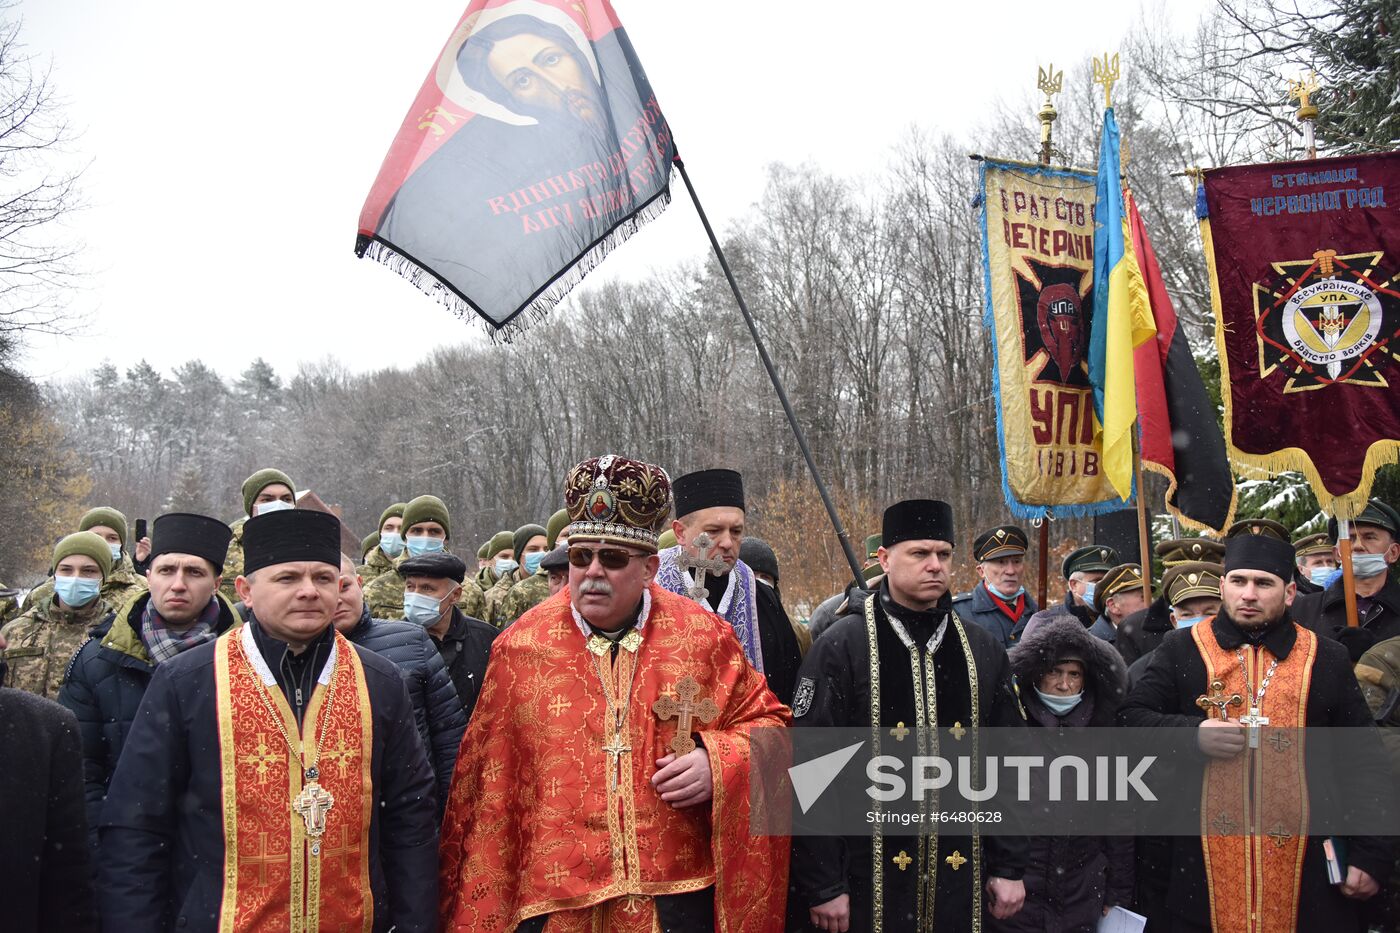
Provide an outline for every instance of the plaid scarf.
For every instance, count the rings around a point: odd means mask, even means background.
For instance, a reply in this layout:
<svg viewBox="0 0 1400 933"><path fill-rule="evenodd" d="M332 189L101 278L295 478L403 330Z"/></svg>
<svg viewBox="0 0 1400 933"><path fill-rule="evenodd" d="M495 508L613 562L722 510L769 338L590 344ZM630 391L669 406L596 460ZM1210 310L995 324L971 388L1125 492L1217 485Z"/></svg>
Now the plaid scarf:
<svg viewBox="0 0 1400 933"><path fill-rule="evenodd" d="M218 635L218 624L220 613L220 604L216 595L193 623L181 631L172 631L161 618L155 609L154 600L148 600L142 616L141 636L155 664L171 660L183 652L206 642L214 640Z"/></svg>

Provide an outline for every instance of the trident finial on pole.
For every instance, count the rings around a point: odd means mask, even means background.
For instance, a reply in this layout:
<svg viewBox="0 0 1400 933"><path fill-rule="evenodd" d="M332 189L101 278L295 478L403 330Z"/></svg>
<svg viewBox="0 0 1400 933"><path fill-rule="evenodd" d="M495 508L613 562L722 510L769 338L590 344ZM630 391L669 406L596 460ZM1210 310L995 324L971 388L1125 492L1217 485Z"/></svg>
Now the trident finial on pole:
<svg viewBox="0 0 1400 933"><path fill-rule="evenodd" d="M1104 86L1105 105L1106 109L1112 107L1112 87L1121 77L1119 54L1115 53L1110 60L1109 54L1105 52L1101 60L1097 58L1093 60L1094 83Z"/></svg>
<svg viewBox="0 0 1400 933"><path fill-rule="evenodd" d="M1315 158L1317 154L1314 123L1320 112L1316 105L1312 103L1311 97L1319 90L1320 84L1316 72L1311 72L1307 75L1296 80L1289 80L1289 99L1299 101L1299 106L1295 116L1302 126L1309 158Z"/></svg>
<svg viewBox="0 0 1400 933"><path fill-rule="evenodd" d="M1052 95L1061 93L1063 82L1063 70L1056 71L1051 63L1047 68L1038 68L1038 89L1044 93L1045 101L1038 113L1041 124L1041 144L1040 161L1047 166L1051 162L1052 144L1052 125L1058 115L1052 101Z"/></svg>

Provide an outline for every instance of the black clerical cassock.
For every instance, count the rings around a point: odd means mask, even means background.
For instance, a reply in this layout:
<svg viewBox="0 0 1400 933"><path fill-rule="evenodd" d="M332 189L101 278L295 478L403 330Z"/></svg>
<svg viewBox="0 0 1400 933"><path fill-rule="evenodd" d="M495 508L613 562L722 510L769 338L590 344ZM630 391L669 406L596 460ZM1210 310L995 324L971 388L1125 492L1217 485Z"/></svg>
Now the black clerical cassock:
<svg viewBox="0 0 1400 933"><path fill-rule="evenodd" d="M1024 727L1024 713L1017 696L1006 652L993 636L976 626L963 624L951 610L947 593L932 610L916 611L894 601L887 579L873 595L854 594L851 610L815 641L800 669L793 704L796 727L941 728L964 733L969 755L977 730L986 727ZM1020 879L1025 868L1025 842L1019 837L964 834L897 835L876 825L869 836L845 837L794 836L791 869L790 913L796 928L804 928L808 910L846 893L851 897L851 931L962 930L980 928L980 919L990 915L982 894L988 878ZM952 540L951 514L945 504L922 500L893 506L886 513L884 539L887 547L905 539Z"/></svg>

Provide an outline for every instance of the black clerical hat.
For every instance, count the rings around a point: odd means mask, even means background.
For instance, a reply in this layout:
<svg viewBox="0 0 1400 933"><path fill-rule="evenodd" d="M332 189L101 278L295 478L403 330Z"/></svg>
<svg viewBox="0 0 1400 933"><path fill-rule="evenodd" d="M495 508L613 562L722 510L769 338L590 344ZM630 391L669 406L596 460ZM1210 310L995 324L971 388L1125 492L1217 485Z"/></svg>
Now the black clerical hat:
<svg viewBox="0 0 1400 933"><path fill-rule="evenodd" d="M680 518L702 509L718 507L730 507L745 510L745 504L742 477L739 472L728 469L712 469L690 473L673 480L672 489L676 517Z"/></svg>
<svg viewBox="0 0 1400 933"><path fill-rule="evenodd" d="M409 558L399 563L396 569L398 574L405 579L411 576L418 576L450 579L462 584L466 573L466 565L461 559L452 554L444 552L435 552Z"/></svg>
<svg viewBox="0 0 1400 933"><path fill-rule="evenodd" d="M284 563L314 561L331 564L339 568L341 561L341 522L334 514L306 509L287 509L262 514L249 519L243 527L244 576L265 567Z"/></svg>
<svg viewBox="0 0 1400 933"><path fill-rule="evenodd" d="M157 517L152 524L150 561L163 554L184 554L203 558L215 567L217 573L221 573L233 533L229 526L215 518L193 513L167 513Z"/></svg>
<svg viewBox="0 0 1400 933"><path fill-rule="evenodd" d="M955 531L952 510L949 504L940 500L914 499L898 502L888 507L883 514L882 531L882 547L889 548L901 542L911 540L938 540L954 544Z"/></svg>
<svg viewBox="0 0 1400 933"><path fill-rule="evenodd" d="M1239 535L1227 541L1223 567L1226 575L1235 570L1252 570L1266 572L1278 577L1286 583L1293 580L1295 568L1296 554L1291 544L1270 535Z"/></svg>

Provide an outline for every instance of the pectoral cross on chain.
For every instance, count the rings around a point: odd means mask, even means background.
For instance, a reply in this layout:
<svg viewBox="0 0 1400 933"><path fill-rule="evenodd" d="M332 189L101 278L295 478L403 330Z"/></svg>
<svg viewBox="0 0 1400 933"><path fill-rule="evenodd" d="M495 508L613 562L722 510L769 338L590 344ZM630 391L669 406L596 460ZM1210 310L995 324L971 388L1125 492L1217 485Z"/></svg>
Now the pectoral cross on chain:
<svg viewBox="0 0 1400 933"><path fill-rule="evenodd" d="M334 796L313 780L305 786L293 803L293 810L304 819L307 836L318 840L326 831L326 816L334 804Z"/></svg>
<svg viewBox="0 0 1400 933"><path fill-rule="evenodd" d="M1210 683L1211 692L1197 698L1196 705L1207 713L1207 718L1222 719L1228 719L1227 707L1236 707L1243 706L1244 702L1243 697L1238 694L1225 695L1224 690L1224 683L1219 680L1215 680Z"/></svg>
<svg viewBox="0 0 1400 933"><path fill-rule="evenodd" d="M631 751L631 746L624 743L620 730L607 745L602 746L602 750L612 758L611 789L616 790L620 782L620 773L621 755Z"/></svg>
<svg viewBox="0 0 1400 933"><path fill-rule="evenodd" d="M708 698L696 702L700 692L700 686L693 677L686 676L676 684L676 698L665 696L653 703L653 711L662 720L677 718L677 733L670 743L670 748L679 757L695 750L696 746L691 734L692 718L696 718L705 723L711 723L719 714L719 709L712 699Z"/></svg>
<svg viewBox="0 0 1400 933"><path fill-rule="evenodd" d="M709 598L709 590L705 587L707 575L721 575L728 571L728 566L721 558L714 556L716 548L708 533L702 532L693 541L694 554L689 547L683 547L677 558L677 565L683 570L688 571L693 575L695 582L694 586L687 587L686 594L689 598L702 603Z"/></svg>
<svg viewBox="0 0 1400 933"><path fill-rule="evenodd" d="M1261 748L1261 727L1269 724L1269 719L1261 715L1259 706L1252 706L1248 714L1239 718L1239 722L1247 727L1247 743L1249 748L1256 749Z"/></svg>

